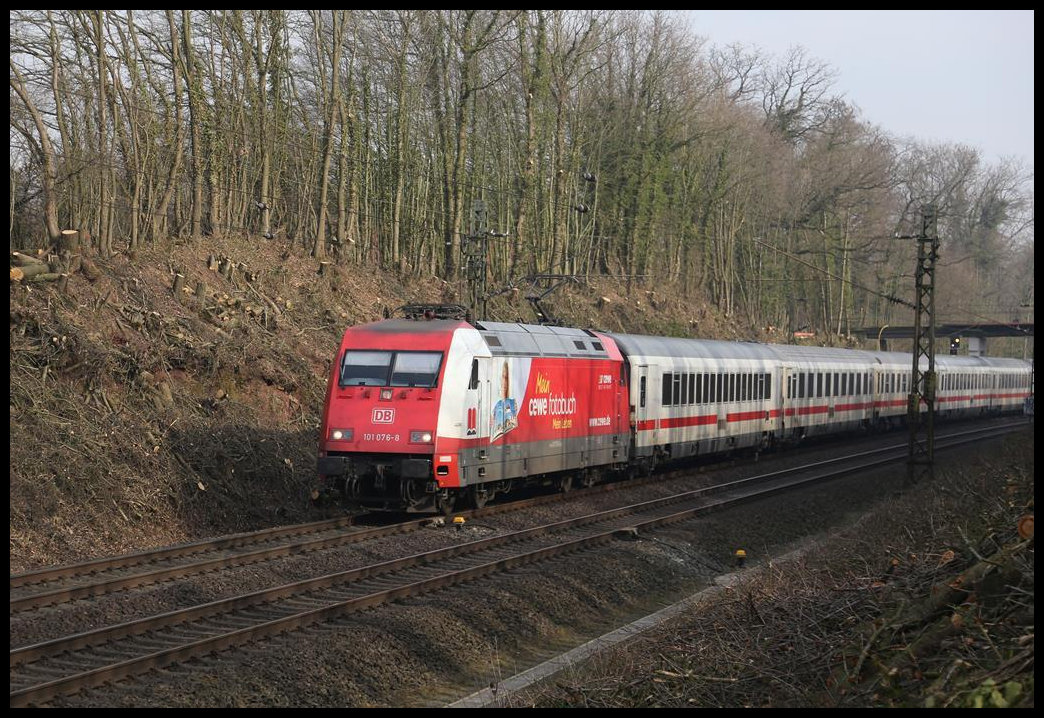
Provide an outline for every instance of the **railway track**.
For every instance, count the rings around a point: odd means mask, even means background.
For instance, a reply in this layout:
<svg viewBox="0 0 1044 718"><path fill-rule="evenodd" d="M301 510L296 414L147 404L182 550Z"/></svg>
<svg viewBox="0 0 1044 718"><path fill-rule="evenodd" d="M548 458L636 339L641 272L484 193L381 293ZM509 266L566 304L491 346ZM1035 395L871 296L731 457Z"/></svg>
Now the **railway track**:
<svg viewBox="0 0 1044 718"><path fill-rule="evenodd" d="M415 531L430 523L428 518L410 520L383 526L365 527L354 525L355 517L347 516L286 527L278 527L170 547L11 575L10 580L10 610L12 614L40 607L89 598L228 568L248 565ZM576 494L553 494L488 506L482 509L456 512L467 518L485 517L508 511L516 511L563 500ZM584 490L583 495L588 496L634 487L688 473L693 469L684 468L631 480L604 484ZM726 461L699 468L703 472L732 462Z"/></svg>
<svg viewBox="0 0 1044 718"><path fill-rule="evenodd" d="M663 524L687 520L706 512L905 459L907 448L903 443L846 457L777 471L635 504L344 571L18 648L11 651L11 706L38 704L57 696L180 662L391 601L515 567L608 543L622 531L641 534ZM1021 423L980 428L936 441L940 450L1025 426ZM480 510L476 515L516 508L514 504Z"/></svg>

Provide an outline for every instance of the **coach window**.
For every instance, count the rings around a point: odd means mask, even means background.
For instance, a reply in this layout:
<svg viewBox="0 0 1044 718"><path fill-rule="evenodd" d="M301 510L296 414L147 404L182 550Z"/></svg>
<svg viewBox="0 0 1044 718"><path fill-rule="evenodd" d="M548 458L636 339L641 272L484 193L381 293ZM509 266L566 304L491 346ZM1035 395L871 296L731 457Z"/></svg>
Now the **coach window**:
<svg viewBox="0 0 1044 718"><path fill-rule="evenodd" d="M703 374L698 372L695 376L695 403L703 403L703 397L702 393L703 389Z"/></svg>
<svg viewBox="0 0 1044 718"><path fill-rule="evenodd" d="M753 375L747 372L744 376L744 383L743 385L744 389L742 399L745 401L750 401L752 397L751 395L752 391L752 381Z"/></svg>
<svg viewBox="0 0 1044 718"><path fill-rule="evenodd" d="M696 391L695 387L697 374L691 373L687 376L689 377L688 388L688 400L689 404L695 404L697 400L696 397Z"/></svg>
<svg viewBox="0 0 1044 718"><path fill-rule="evenodd" d="M681 389L680 398L680 403L684 404L688 403L687 399L688 395L688 373L681 373L680 391Z"/></svg>
<svg viewBox="0 0 1044 718"><path fill-rule="evenodd" d="M737 396L736 386L737 382L737 376L734 372L729 375L729 389L728 400L731 402L736 401L738 397Z"/></svg>
<svg viewBox="0 0 1044 718"><path fill-rule="evenodd" d="M772 397L772 375L768 373L763 374L764 378L765 392L765 399L769 401Z"/></svg>
<svg viewBox="0 0 1044 718"><path fill-rule="evenodd" d="M671 406L672 389L673 387L672 377L672 373L664 373L662 379L662 406Z"/></svg>
<svg viewBox="0 0 1044 718"><path fill-rule="evenodd" d="M673 376L672 387L673 385L672 396L672 405L678 405L682 403L681 380L682 375L676 372Z"/></svg>
<svg viewBox="0 0 1044 718"><path fill-rule="evenodd" d="M646 406L646 394L647 376L641 376L639 383L639 406L643 408Z"/></svg>

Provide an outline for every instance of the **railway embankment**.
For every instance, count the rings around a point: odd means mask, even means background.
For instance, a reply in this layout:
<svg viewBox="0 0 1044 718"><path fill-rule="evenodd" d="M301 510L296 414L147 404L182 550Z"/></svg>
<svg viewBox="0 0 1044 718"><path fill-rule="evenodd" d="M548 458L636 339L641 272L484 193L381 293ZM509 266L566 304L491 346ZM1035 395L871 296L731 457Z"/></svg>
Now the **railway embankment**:
<svg viewBox="0 0 1044 718"><path fill-rule="evenodd" d="M300 247L277 241L211 237L198 240L158 243L104 260L92 255L91 273L75 272L63 283L12 282L10 289L10 560L12 573L324 517L333 509L314 502L317 433L330 360L346 326L380 319L408 302L460 302L456 287L432 276L392 273L345 258L331 258L323 268ZM746 339L759 337L759 329L724 321L701 301L686 302L641 289L625 297L606 285L567 286L544 301L577 324L621 331L642 327L659 333ZM511 296L490 301L492 319L533 321L531 308Z"/></svg>

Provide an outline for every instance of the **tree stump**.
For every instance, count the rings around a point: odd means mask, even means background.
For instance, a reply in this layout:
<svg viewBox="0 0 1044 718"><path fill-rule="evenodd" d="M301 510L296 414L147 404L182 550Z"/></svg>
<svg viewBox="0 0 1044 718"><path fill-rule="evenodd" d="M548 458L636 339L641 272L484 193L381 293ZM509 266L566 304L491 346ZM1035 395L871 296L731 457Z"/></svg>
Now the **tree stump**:
<svg viewBox="0 0 1044 718"><path fill-rule="evenodd" d="M80 268L85 277L92 283L102 276L100 271L88 258L82 258Z"/></svg>

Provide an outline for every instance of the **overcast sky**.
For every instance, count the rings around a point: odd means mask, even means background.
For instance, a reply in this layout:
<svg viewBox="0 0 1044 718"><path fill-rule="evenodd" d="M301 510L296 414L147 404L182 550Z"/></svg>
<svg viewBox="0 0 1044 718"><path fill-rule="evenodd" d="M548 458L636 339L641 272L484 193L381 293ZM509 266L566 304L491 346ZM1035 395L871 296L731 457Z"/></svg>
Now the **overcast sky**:
<svg viewBox="0 0 1044 718"><path fill-rule="evenodd" d="M875 11L695 10L684 12L693 31L715 45L743 44L757 47L780 58L794 44L806 48L808 58L823 61L837 71L834 90L860 108L863 119L896 136L910 136L933 143L960 143L977 148L991 165L1006 155L1021 160L1026 168L1033 168L1033 30L1033 10L964 11L915 11L887 10Z"/></svg>

